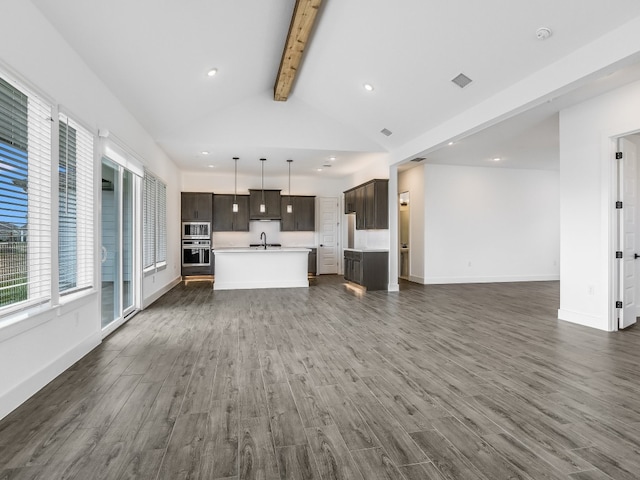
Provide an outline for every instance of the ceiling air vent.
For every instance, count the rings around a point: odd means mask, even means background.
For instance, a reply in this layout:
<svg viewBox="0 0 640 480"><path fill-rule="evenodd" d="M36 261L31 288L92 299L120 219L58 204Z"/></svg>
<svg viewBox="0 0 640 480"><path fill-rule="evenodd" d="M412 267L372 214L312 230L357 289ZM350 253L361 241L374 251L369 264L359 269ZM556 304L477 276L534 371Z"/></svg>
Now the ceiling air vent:
<svg viewBox="0 0 640 480"><path fill-rule="evenodd" d="M392 135L392 132L386 128L383 128L381 131L381 133L388 137L388 136Z"/></svg>
<svg viewBox="0 0 640 480"><path fill-rule="evenodd" d="M414 162L418 163L423 161L427 158L423 157L416 157L411 160L411 162Z"/></svg>
<svg viewBox="0 0 640 480"><path fill-rule="evenodd" d="M328 168L332 167L332 165L330 164L324 164L323 167Z"/></svg>
<svg viewBox="0 0 640 480"><path fill-rule="evenodd" d="M462 73L461 73L453 79L452 78L452 82L461 88L465 87L473 81L468 77Z"/></svg>

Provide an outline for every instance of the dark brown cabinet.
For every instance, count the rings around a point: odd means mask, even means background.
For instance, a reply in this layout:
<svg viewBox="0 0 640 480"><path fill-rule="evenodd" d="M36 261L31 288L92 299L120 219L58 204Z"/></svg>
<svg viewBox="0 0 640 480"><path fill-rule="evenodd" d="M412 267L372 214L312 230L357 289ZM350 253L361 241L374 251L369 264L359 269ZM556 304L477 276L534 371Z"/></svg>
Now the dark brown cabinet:
<svg viewBox="0 0 640 480"><path fill-rule="evenodd" d="M376 251L344 250L344 276L345 280L353 282L365 287L369 290L386 290L388 287L388 252L384 251Z"/></svg>
<svg viewBox="0 0 640 480"><path fill-rule="evenodd" d="M355 209L356 217L356 229L360 230L365 228L365 195L364 186L361 186L356 189L355 196L356 194L356 211Z"/></svg>
<svg viewBox="0 0 640 480"><path fill-rule="evenodd" d="M228 194L214 194L213 199L213 232L236 231L249 231L249 195L236 195L238 206L238 212L233 212L234 195Z"/></svg>
<svg viewBox="0 0 640 480"><path fill-rule="evenodd" d="M315 231L315 196L281 196L281 231ZM291 203L293 212L287 213L287 207Z"/></svg>
<svg viewBox="0 0 640 480"><path fill-rule="evenodd" d="M212 218L212 193L203 193L181 192L181 215L182 221L190 221L211 222Z"/></svg>
<svg viewBox="0 0 640 480"><path fill-rule="evenodd" d="M388 229L388 180L374 179L364 184L344 192L345 206L345 213L356 213L356 229L360 230L367 229Z"/></svg>
<svg viewBox="0 0 640 480"><path fill-rule="evenodd" d="M308 259L308 273L315 276L317 273L317 248L310 248L311 251L309 252Z"/></svg>
<svg viewBox="0 0 640 480"><path fill-rule="evenodd" d="M344 192L344 198L345 214L356 213L356 189L352 189Z"/></svg>
<svg viewBox="0 0 640 480"><path fill-rule="evenodd" d="M277 220L281 219L281 199L280 190L249 190L250 204L250 220ZM264 193L264 200L266 211L264 212L260 212L260 205L263 201L263 191Z"/></svg>

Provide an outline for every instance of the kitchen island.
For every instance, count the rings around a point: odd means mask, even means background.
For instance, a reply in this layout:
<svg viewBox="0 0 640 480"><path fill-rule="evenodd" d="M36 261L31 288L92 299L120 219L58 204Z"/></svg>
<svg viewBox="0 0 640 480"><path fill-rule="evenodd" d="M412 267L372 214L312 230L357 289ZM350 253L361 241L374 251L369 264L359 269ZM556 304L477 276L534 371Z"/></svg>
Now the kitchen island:
<svg viewBox="0 0 640 480"><path fill-rule="evenodd" d="M214 290L249 289L282 288L289 288L308 287L308 256L311 249L305 248L283 247L268 248L254 247L252 248L223 248L214 250L215 260L215 271Z"/></svg>

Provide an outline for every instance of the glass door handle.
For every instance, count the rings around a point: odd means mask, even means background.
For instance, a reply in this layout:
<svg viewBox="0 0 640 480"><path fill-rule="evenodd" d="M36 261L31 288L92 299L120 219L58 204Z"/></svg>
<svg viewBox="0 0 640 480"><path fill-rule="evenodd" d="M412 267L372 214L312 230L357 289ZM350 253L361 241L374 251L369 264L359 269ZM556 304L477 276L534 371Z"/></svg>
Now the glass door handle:
<svg viewBox="0 0 640 480"><path fill-rule="evenodd" d="M105 263L106 262L108 253L106 247L102 246L102 250L101 263Z"/></svg>

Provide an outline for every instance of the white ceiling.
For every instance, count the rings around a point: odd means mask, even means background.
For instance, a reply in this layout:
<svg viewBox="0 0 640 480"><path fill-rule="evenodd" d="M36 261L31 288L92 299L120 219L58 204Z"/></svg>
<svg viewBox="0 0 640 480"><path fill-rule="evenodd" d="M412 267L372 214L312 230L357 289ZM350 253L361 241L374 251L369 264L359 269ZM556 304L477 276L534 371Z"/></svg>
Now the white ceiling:
<svg viewBox="0 0 640 480"><path fill-rule="evenodd" d="M388 2L365 0L325 0L288 102L273 102L273 87L295 0L32 0L90 67L118 97L181 169L206 171L211 163L220 171L233 171L233 155L259 170L259 157L267 157L271 174L285 174L287 157L294 159L297 174L343 176L365 167L434 127L563 57L640 14L638 0L502 0L430 2L423 0ZM435 163L487 164L488 158L502 157L501 165L522 168L557 168L557 110L564 102L556 102L469 138L438 152L429 153L428 161ZM474 81L462 90L450 81L462 71ZM552 29L553 35L546 41L536 40L535 30L543 25ZM611 88L612 82L599 84L597 89L583 89L581 98ZM620 83L640 77L639 69L631 69ZM361 87L366 81L376 88L370 94ZM205 75L212 66L219 70L214 78ZM385 127L394 133L388 138L379 132ZM324 164L333 164L320 173L314 170Z"/></svg>

